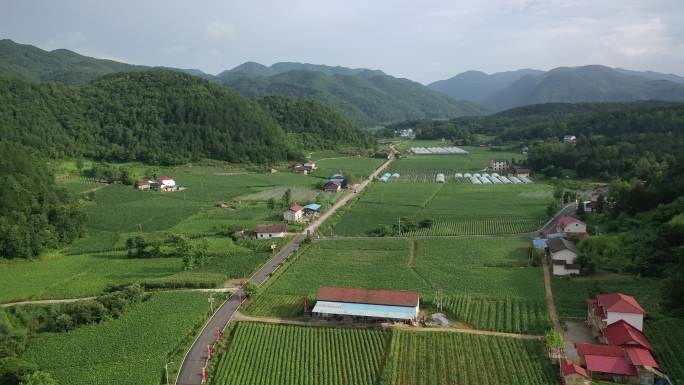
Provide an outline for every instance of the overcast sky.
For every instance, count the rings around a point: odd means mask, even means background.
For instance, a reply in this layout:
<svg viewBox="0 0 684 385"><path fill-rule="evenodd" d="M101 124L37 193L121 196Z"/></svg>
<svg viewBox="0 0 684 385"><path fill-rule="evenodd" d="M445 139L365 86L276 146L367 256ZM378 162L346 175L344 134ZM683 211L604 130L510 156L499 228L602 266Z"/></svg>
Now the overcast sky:
<svg viewBox="0 0 684 385"><path fill-rule="evenodd" d="M196 68L214 74L247 61L255 61L268 65L282 60L380 69L394 76L406 77L424 83L450 77L460 72L472 69L493 72L522 68L550 69L554 67L592 64L684 74L684 0L367 0L224 0L147 1L113 0L0 0L0 38L8 38L45 49L67 48L83 54L138 64Z"/></svg>

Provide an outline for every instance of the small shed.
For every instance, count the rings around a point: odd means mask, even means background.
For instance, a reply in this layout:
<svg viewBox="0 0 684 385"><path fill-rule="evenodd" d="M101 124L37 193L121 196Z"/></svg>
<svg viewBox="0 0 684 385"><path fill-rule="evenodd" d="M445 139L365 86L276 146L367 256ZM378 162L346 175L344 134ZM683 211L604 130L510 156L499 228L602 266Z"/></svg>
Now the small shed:
<svg viewBox="0 0 684 385"><path fill-rule="evenodd" d="M304 206L304 210L305 214L307 214L320 213L321 207L321 205L320 204L312 203Z"/></svg>

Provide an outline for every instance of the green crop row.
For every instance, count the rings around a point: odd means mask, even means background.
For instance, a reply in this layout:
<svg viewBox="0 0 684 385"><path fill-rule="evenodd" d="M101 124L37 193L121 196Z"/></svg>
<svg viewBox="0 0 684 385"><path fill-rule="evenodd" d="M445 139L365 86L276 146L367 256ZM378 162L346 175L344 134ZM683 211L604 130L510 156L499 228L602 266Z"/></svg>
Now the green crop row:
<svg viewBox="0 0 684 385"><path fill-rule="evenodd" d="M231 343L227 352L221 356L212 375L212 383L219 385L258 385L267 384L330 385L342 384L349 385L371 385L376 384L387 341L386 333L378 330L324 328L272 325L240 322L235 326Z"/></svg>

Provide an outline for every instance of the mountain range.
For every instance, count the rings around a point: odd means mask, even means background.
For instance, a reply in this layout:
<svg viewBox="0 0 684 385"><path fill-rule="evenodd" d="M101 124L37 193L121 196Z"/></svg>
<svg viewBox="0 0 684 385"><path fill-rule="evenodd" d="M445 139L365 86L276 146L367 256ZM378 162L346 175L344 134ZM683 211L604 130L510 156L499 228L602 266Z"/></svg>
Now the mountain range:
<svg viewBox="0 0 684 385"><path fill-rule="evenodd" d="M595 65L576 67L560 67L547 71L527 69L515 71L496 73L490 75L476 71L466 71L449 79L430 83L428 87L454 98L468 100L481 104L488 108L498 111L526 105L556 102L620 102L646 100L684 101L684 77L671 74L665 74L649 71L635 71Z"/></svg>
<svg viewBox="0 0 684 385"><path fill-rule="evenodd" d="M440 119L489 112L484 108L471 102L455 100L415 82L386 75L382 71L288 62L277 63L269 67L253 62L248 62L229 70L224 71L216 76L194 69L160 68L182 72L209 80L235 90L246 96L254 97L277 95L309 98L347 114L357 125L370 126L409 119L428 118ZM152 67L134 65L84 56L67 50L46 51L30 45L18 44L8 39L0 40L0 74L13 75L23 79L41 82L53 81L68 84L82 84L111 73L152 70Z"/></svg>
<svg viewBox="0 0 684 385"><path fill-rule="evenodd" d="M195 69L161 68L185 73L217 83L251 98L278 95L311 99L344 113L358 126L372 126L413 119L442 119L468 115L479 115L526 105L556 102L617 102L647 100L684 101L684 77L650 71L638 71L594 65L575 67L561 67L546 71L526 69L488 74L477 71L467 71L448 79L434 82L426 86L408 79L393 77L379 70L289 62L281 62L268 66L253 62L248 62L214 76ZM85 56L63 49L48 51L29 45L18 44L8 39L0 40L0 73L38 82L52 81L68 84L83 84L112 73L123 72L148 71L154 67L135 65Z"/></svg>

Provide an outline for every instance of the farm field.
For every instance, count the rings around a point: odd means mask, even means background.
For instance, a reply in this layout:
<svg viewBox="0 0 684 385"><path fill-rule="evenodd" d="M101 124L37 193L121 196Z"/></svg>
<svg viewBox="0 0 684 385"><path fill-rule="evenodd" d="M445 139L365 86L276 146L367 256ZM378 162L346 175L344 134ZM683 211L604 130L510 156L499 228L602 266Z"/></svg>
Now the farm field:
<svg viewBox="0 0 684 385"><path fill-rule="evenodd" d="M81 198L87 217L84 236L62 250L53 252L35 261L0 265L0 302L27 299L62 298L96 295L109 286L136 282L147 283L151 286L216 286L229 279L247 278L272 255L265 242L233 242L226 236L217 235L217 231L236 226L249 229L260 223L282 222L282 208L269 209L266 200L274 197L277 203L286 189L291 188L293 201L306 202L322 194L313 188L321 179L292 173L288 171L272 174L248 172L243 169L232 167L190 165L168 168L126 164L130 169L139 174L171 175L188 190L167 193L135 190L132 186L98 184L87 178L65 174L58 178L60 184ZM207 265L192 272L184 272L181 258L128 259L125 254L125 239L137 236L163 242L175 234L182 234L198 242L203 238L209 242L211 257ZM326 167L351 168L355 171L372 170L381 159L355 158L329 159ZM74 162L64 162L56 167L63 172L75 172ZM332 203L339 196L322 193L323 199ZM229 202L231 207L226 209L216 207L220 201ZM280 246L286 241L275 241Z"/></svg>
<svg viewBox="0 0 684 385"><path fill-rule="evenodd" d="M656 357L663 369L674 383L678 385L684 384L684 320L680 319L661 319L663 320L648 321L645 327L645 331L649 339L656 347Z"/></svg>
<svg viewBox="0 0 684 385"><path fill-rule="evenodd" d="M555 277L552 281L552 286L555 304L560 318L586 318L587 307L586 300L589 296L590 291L598 288L602 293L621 292L635 297L644 308L649 315L657 317L663 316L659 303L660 295L658 280L611 273L598 273L591 276L559 279Z"/></svg>
<svg viewBox="0 0 684 385"><path fill-rule="evenodd" d="M186 350L192 341L192 331L202 323L208 310L205 293L156 293L148 300L136 306L119 318L85 326L67 333L40 333L30 339L25 358L37 364L40 369L47 371L62 385L77 385L108 384L115 383L119 385L158 385L162 378L163 368L170 354L175 355ZM170 373L175 372L180 359L174 359L175 363L170 366Z"/></svg>
<svg viewBox="0 0 684 385"><path fill-rule="evenodd" d="M430 303L437 290L441 289L448 296L469 295L474 306L484 303L497 304L492 310L472 310L450 312L453 317L483 329L530 333L541 332L548 323L547 319L541 268L527 266L527 249L529 240L522 238L471 238L465 239L411 241L405 240L341 241L326 241L316 242L285 269L245 310L254 316L273 316L287 318L296 318L302 315L304 295L314 299L320 286L336 286L420 291L424 303ZM504 313L498 314L499 302L503 304Z"/></svg>
<svg viewBox="0 0 684 385"><path fill-rule="evenodd" d="M477 171L485 169L488 165L491 159L523 159L526 157L519 152L499 151L493 151L488 148L484 148L468 146L458 146L469 153L468 154L456 155L410 155L394 162L391 167L391 172L396 172L404 176L419 176L426 175L433 176L439 173L450 174L452 175L457 172ZM408 147L439 147L450 146L446 143L440 144L431 143L426 144L416 141Z"/></svg>
<svg viewBox="0 0 684 385"><path fill-rule="evenodd" d="M526 185L481 185L418 183L398 183L375 183L354 203L329 225L333 228L324 229L324 233L332 232L336 235L356 236L369 234L380 227L396 225L401 217L418 221L430 219L434 222L429 228L420 228L401 235L414 236L476 235L489 235L531 232L541 227L547 218L546 209L552 197L550 186L540 184Z"/></svg>
<svg viewBox="0 0 684 385"><path fill-rule="evenodd" d="M326 385L373 385L377 383L388 339L387 332L376 330L352 329L320 328L238 322L234 329L231 343L227 352L221 355L211 373L210 383L217 385L307 384Z"/></svg>
<svg viewBox="0 0 684 385"><path fill-rule="evenodd" d="M382 385L439 385L443 384L466 385L486 384L491 385L548 385L557 384L556 370L545 356L545 351L540 341L516 339L507 337L489 336L444 332L416 332L395 330L393 334L390 351L384 371Z"/></svg>
<svg viewBox="0 0 684 385"><path fill-rule="evenodd" d="M555 371L545 356L542 344L538 341L447 332L429 332L309 327L274 325L239 322L235 327L228 349L215 363L210 370L210 383L214 385L253 384L327 384L437 385L444 384L537 385L556 384Z"/></svg>

